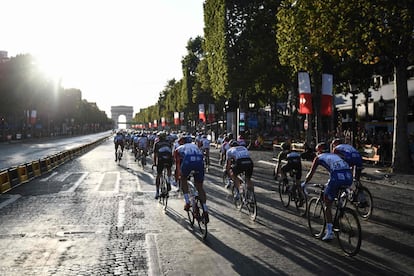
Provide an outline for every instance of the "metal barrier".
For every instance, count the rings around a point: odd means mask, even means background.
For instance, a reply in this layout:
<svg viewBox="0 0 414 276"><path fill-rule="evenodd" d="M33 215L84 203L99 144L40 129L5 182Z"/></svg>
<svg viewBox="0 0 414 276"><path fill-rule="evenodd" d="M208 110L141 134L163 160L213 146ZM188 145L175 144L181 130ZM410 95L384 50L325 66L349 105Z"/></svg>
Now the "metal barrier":
<svg viewBox="0 0 414 276"><path fill-rule="evenodd" d="M8 171L3 171L1 172L0 173L0 193L2 193L6 192L11 189L11 185L9 177Z"/></svg>
<svg viewBox="0 0 414 276"><path fill-rule="evenodd" d="M4 193L21 184L27 182L36 177L40 176L44 173L50 172L53 169L67 161L81 155L105 140L109 138L107 137L91 143L72 149L47 157L25 164L16 166L0 172L0 194Z"/></svg>

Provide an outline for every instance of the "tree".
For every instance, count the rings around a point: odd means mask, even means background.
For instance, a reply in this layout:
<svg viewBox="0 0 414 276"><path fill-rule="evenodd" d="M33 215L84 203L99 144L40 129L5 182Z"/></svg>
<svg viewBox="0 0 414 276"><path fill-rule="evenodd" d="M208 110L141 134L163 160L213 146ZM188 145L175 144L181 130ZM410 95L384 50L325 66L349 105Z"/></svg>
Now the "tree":
<svg viewBox="0 0 414 276"><path fill-rule="evenodd" d="M326 1L318 0L316 1L284 1L278 15L279 22L277 35L280 57L285 64L289 64L297 70L321 71L325 61L325 57L338 63L350 60L354 66L357 60L359 66L376 64L380 61L388 61L393 64L396 82L395 97L394 141L392 167L395 172L404 172L409 170L407 124L407 109L408 95L406 70L408 63L413 61L413 33L414 27L413 0L398 1L386 0L367 1L357 0L338 0ZM348 71L352 72L353 68L349 67Z"/></svg>

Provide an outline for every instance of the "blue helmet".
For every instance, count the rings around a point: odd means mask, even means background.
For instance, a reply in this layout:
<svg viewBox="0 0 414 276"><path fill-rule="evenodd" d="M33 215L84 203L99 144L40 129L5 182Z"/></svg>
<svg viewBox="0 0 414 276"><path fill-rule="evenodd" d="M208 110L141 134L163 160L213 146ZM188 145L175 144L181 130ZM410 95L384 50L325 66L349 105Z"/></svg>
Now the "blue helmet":
<svg viewBox="0 0 414 276"><path fill-rule="evenodd" d="M192 137L190 136L186 136L184 142L185 143L192 143Z"/></svg>

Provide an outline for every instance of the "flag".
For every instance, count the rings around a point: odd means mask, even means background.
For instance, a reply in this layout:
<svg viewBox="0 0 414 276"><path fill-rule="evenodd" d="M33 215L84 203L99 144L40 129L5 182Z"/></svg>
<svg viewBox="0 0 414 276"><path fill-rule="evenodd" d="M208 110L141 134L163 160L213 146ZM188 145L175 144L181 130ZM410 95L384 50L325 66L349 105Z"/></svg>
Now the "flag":
<svg viewBox="0 0 414 276"><path fill-rule="evenodd" d="M299 90L299 113L302 114L312 114L312 99L310 83L309 74L306 72L299 72L298 74Z"/></svg>
<svg viewBox="0 0 414 276"><path fill-rule="evenodd" d="M36 122L37 115L37 111L36 110L32 110L31 113L30 118L30 122L31 124L35 124Z"/></svg>
<svg viewBox="0 0 414 276"><path fill-rule="evenodd" d="M164 127L166 126L166 122L165 117L162 117L161 120L161 126Z"/></svg>
<svg viewBox="0 0 414 276"><path fill-rule="evenodd" d="M176 126L180 124L179 116L179 112L174 112L174 125L176 125Z"/></svg>
<svg viewBox="0 0 414 276"><path fill-rule="evenodd" d="M322 77L322 89L321 106L321 110L320 112L322 116L331 116L332 114L332 102L333 98L332 94L333 82L333 76L330 74L323 74Z"/></svg>
<svg viewBox="0 0 414 276"><path fill-rule="evenodd" d="M199 120L203 122L204 123L206 122L206 118L205 113L204 104L199 104Z"/></svg>

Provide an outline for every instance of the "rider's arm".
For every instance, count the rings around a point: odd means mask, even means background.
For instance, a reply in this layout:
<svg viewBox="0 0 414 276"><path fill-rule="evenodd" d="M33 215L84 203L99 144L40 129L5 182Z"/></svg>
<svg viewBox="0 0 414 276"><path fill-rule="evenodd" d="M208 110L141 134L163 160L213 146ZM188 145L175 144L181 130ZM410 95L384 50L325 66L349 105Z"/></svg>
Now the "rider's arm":
<svg viewBox="0 0 414 276"><path fill-rule="evenodd" d="M313 175L314 174L319 163L319 161L318 157L315 157L314 159L310 170L307 174L305 178L304 184L305 183L307 183L312 179Z"/></svg>

